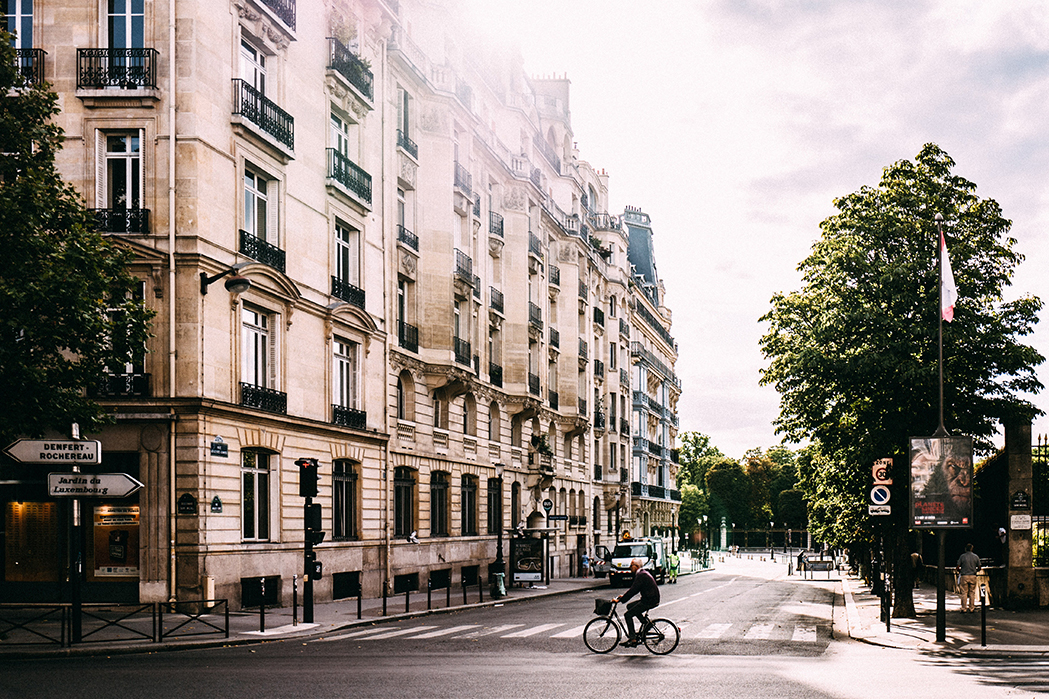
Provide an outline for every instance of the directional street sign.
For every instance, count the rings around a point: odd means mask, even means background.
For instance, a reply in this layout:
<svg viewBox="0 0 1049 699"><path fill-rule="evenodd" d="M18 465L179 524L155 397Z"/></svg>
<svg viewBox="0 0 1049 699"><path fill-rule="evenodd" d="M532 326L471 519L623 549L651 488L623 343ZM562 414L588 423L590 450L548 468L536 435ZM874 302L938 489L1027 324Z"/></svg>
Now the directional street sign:
<svg viewBox="0 0 1049 699"><path fill-rule="evenodd" d="M875 505L885 505L889 502L891 495L890 489L884 485L875 485L870 492L870 501Z"/></svg>
<svg viewBox="0 0 1049 699"><path fill-rule="evenodd" d="M124 473L101 474L79 473L48 473L49 495L53 497L95 497L118 498L127 497L143 487L143 483Z"/></svg>
<svg viewBox="0 0 1049 699"><path fill-rule="evenodd" d="M97 464L101 463L102 450L100 441L55 440L39 440L19 439L4 449L4 453L19 462L29 464L61 464L78 465Z"/></svg>

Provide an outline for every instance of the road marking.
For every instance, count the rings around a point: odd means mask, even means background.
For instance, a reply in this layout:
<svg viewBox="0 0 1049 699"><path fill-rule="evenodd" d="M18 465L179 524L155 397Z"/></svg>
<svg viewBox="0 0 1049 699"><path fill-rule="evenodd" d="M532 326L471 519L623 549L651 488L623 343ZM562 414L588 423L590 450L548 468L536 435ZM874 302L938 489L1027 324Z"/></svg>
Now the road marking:
<svg viewBox="0 0 1049 699"><path fill-rule="evenodd" d="M732 625L728 623L717 623L706 626L695 638L714 639L720 638Z"/></svg>
<svg viewBox="0 0 1049 699"><path fill-rule="evenodd" d="M476 638L488 635L501 633L524 625L522 624L508 624L493 627L485 628L464 635L459 638Z"/></svg>
<svg viewBox="0 0 1049 699"><path fill-rule="evenodd" d="M585 624L553 635L551 638L568 638L581 637L585 628Z"/></svg>
<svg viewBox="0 0 1049 699"><path fill-rule="evenodd" d="M432 631L415 636L409 637L412 639L418 639L433 638L448 635L469 629L475 628L479 626L478 624L471 624L469 625L463 625Z"/></svg>
<svg viewBox="0 0 1049 699"><path fill-rule="evenodd" d="M544 624L505 635L500 638L522 638L531 636L564 625L559 623L554 623L552 624Z"/></svg>
<svg viewBox="0 0 1049 699"><path fill-rule="evenodd" d="M743 638L750 640L763 640L769 638L774 628L774 624L768 623L754 624L744 633Z"/></svg>
<svg viewBox="0 0 1049 699"><path fill-rule="evenodd" d="M357 638L368 635L384 633L389 631L389 627L380 626L333 636L325 637L325 640L339 640L349 638Z"/></svg>
<svg viewBox="0 0 1049 699"><path fill-rule="evenodd" d="M817 627L814 625L798 625L795 629L791 640L795 642L817 642Z"/></svg>
<svg viewBox="0 0 1049 699"><path fill-rule="evenodd" d="M389 631L376 635L370 636L363 640L369 640L383 639L406 635L430 629L437 628L431 625L429 626L420 626L416 627Z"/></svg>

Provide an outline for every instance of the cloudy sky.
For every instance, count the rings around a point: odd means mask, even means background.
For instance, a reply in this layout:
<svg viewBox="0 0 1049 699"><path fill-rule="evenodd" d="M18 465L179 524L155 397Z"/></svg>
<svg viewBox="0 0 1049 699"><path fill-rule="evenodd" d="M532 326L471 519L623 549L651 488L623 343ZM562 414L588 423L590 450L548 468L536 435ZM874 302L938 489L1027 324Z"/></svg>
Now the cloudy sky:
<svg viewBox="0 0 1049 699"><path fill-rule="evenodd" d="M926 142L936 142L956 160L956 173L978 184L977 195L999 201L1026 260L1015 276L1012 295L1033 293L1049 303L1049 3L1024 0L908 0L871 2L834 0L462 0L485 33L519 45L529 74L566 75L572 81L572 123L582 158L609 171L613 212L632 204L652 215L657 259L681 352L676 368L685 388L679 407L681 429L706 433L729 456L779 443L771 423L778 413L778 393L757 385L764 362L757 343L766 328L758 321L774 292L800 288L797 266L819 234L818 223L834 212L833 199L878 182L882 168L897 160L914 158ZM1030 341L1049 357L1049 319ZM1034 433L1049 433L1049 418L1035 422ZM1035 402L1049 413L1049 392ZM1049 366L1042 366L1042 381L1049 384Z"/></svg>

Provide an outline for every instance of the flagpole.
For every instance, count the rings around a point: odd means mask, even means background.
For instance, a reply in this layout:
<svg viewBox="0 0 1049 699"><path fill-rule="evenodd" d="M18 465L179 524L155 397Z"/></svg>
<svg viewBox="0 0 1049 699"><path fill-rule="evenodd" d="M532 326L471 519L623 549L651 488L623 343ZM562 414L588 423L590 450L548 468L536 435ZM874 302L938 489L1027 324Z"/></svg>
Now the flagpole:
<svg viewBox="0 0 1049 699"><path fill-rule="evenodd" d="M936 222L939 238L937 245L938 254L939 300L937 312L938 320L938 361L939 417L938 427L933 436L937 437L948 436L944 425L943 408L944 401L943 394L943 340L942 336L943 320L943 257L944 240L942 230L943 215L937 212L934 218Z"/></svg>

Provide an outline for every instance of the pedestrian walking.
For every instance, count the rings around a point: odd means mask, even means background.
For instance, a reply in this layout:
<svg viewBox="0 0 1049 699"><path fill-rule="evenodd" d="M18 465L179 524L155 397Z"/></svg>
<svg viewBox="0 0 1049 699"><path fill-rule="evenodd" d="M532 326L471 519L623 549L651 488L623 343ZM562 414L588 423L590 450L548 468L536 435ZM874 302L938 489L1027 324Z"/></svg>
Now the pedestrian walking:
<svg viewBox="0 0 1049 699"><path fill-rule="evenodd" d="M977 575L981 568L979 557L973 551L973 544L967 543L963 554L959 558L956 565L956 571L959 577L960 585L959 593L963 612L974 612L977 583Z"/></svg>
<svg viewBox="0 0 1049 699"><path fill-rule="evenodd" d="M924 566L923 560L921 554L916 551L911 553L911 561L913 584L914 589L918 589L920 586L920 579Z"/></svg>
<svg viewBox="0 0 1049 699"><path fill-rule="evenodd" d="M589 577L590 567L590 558L588 553L584 552L582 556L581 562L582 566L583 577Z"/></svg>

